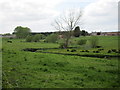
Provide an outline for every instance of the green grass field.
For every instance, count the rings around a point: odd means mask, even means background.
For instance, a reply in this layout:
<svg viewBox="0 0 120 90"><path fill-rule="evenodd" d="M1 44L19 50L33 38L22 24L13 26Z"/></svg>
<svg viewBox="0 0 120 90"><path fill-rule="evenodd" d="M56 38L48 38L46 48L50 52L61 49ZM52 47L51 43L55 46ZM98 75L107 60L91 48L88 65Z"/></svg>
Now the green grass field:
<svg viewBox="0 0 120 90"><path fill-rule="evenodd" d="M2 50L1 52L2 44L2 38L0 38L0 89L2 89Z"/></svg>
<svg viewBox="0 0 120 90"><path fill-rule="evenodd" d="M119 46L118 48L118 43L119 37L115 36L98 36L98 45L103 47L99 48L91 48L90 46L90 42L89 42L91 37L89 36L85 37L75 38L72 38L72 42L75 42L69 46L79 47L78 48L70 49L55 49L41 50L37 50L37 52L48 52L57 53L68 54L72 54L87 55L92 55L96 56L105 55L110 55L108 56L112 55L110 56L119 55L120 55L120 53L112 52L108 53L109 50L116 49L117 51L120 50ZM86 39L87 41L86 45L77 45L76 42L81 39ZM100 51L97 53L93 52L95 51ZM72 50L77 50L74 52L72 52ZM104 50L99 50L99 49L103 49ZM87 49L88 52L86 52Z"/></svg>
<svg viewBox="0 0 120 90"><path fill-rule="evenodd" d="M12 43L10 43L6 42L10 39L3 39L2 44L2 56L3 84L3 88L109 88L120 87L119 85L118 74L118 59L116 58L109 59L101 58L83 57L79 56L61 55L45 53L35 52L28 52L22 51L22 49L29 48L52 48L59 47L59 44L55 43L50 43L36 42L38 43L32 42L33 43L26 42L22 42L25 40L19 39L11 39ZM116 36L99 36L99 45L103 46L106 50L111 49L118 49L118 39L120 39ZM83 37L79 38L73 38L73 40L78 40L82 38L85 38L89 40L90 37ZM50 51L54 51L56 50L52 50ZM63 52L64 50L60 51Z"/></svg>

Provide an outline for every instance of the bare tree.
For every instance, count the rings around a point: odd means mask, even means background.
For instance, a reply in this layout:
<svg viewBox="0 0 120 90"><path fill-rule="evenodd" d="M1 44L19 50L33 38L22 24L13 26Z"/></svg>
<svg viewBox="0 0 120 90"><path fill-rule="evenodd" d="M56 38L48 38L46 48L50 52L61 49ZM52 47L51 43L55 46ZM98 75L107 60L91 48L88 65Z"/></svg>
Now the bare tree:
<svg viewBox="0 0 120 90"><path fill-rule="evenodd" d="M69 41L72 35L72 32L74 29L81 21L82 12L79 10L69 10L69 11L62 13L64 14L56 19L55 20L53 25L55 29L60 30L58 31L62 31L62 30L67 32L65 33L64 34L64 47L67 48L69 43Z"/></svg>

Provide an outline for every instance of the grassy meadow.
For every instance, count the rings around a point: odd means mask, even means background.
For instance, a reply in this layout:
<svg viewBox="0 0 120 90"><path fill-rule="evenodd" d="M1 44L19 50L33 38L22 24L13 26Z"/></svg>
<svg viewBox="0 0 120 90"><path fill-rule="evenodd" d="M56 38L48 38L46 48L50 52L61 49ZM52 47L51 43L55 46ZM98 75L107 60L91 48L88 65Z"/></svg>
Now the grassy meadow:
<svg viewBox="0 0 120 90"><path fill-rule="evenodd" d="M2 89L2 50L1 52L2 46L2 38L0 38L0 89Z"/></svg>
<svg viewBox="0 0 120 90"><path fill-rule="evenodd" d="M60 44L56 43L47 43L40 41L42 42L25 42L25 40L21 39L11 39L3 38L2 41L2 49L1 47L2 53L2 63L3 83L2 87L5 88L111 88L120 87L119 84L118 75L120 74L118 71L118 58L111 58L109 59L105 58L85 57L79 56L75 56L46 53L42 53L38 51L37 52L33 52L23 51L23 49L28 48L58 48ZM75 48L76 52L70 52L66 50L68 49L59 49L43 50L43 52L54 52L69 53L76 54L74 53L81 54L95 54L91 51L95 50L97 50L89 47L89 42L90 36L85 36L87 37L73 38L72 37L73 44L71 44L71 46L76 46L80 48ZM119 49L118 46L118 40L119 40L118 36L98 36L99 40L99 45L105 49L98 54L117 55L119 54L113 53L108 54L107 51L110 49ZM82 39L83 38L88 40L86 45L82 46L75 45L74 43L80 39ZM83 52L79 52L82 50L89 50L90 52L89 53ZM9 40L13 41L11 42L13 43L6 42Z"/></svg>

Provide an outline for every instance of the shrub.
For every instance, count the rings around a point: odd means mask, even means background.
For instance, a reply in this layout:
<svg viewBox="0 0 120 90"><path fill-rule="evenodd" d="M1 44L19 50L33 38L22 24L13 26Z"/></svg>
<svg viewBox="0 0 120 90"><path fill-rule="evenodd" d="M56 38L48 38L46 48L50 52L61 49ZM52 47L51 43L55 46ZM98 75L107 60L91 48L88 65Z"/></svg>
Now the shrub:
<svg viewBox="0 0 120 90"><path fill-rule="evenodd" d="M41 37L41 35L39 34L37 34L33 36L32 41L35 42L39 42L39 41Z"/></svg>
<svg viewBox="0 0 120 90"><path fill-rule="evenodd" d="M30 35L28 37L27 35L26 42L39 42L40 39L42 39L42 35L41 34L37 34L33 36Z"/></svg>
<svg viewBox="0 0 120 90"><path fill-rule="evenodd" d="M101 48L103 46L96 46L96 48Z"/></svg>
<svg viewBox="0 0 120 90"><path fill-rule="evenodd" d="M77 42L78 45L82 45L86 44L87 40L86 39L82 39Z"/></svg>
<svg viewBox="0 0 120 90"><path fill-rule="evenodd" d="M90 52L87 50L85 50L85 52Z"/></svg>
<svg viewBox="0 0 120 90"><path fill-rule="evenodd" d="M28 37L27 35L26 42L32 42L32 36L29 35Z"/></svg>
<svg viewBox="0 0 120 90"><path fill-rule="evenodd" d="M83 50L81 51L79 52L86 52Z"/></svg>
<svg viewBox="0 0 120 90"><path fill-rule="evenodd" d="M96 51L93 51L94 54Z"/></svg>
<svg viewBox="0 0 120 90"><path fill-rule="evenodd" d="M100 51L93 51L93 53L100 53Z"/></svg>
<svg viewBox="0 0 120 90"><path fill-rule="evenodd" d="M52 34L48 36L47 36L45 41L47 42L54 43L58 40L58 35L56 34Z"/></svg>
<svg viewBox="0 0 120 90"><path fill-rule="evenodd" d="M92 48L96 48L97 45L98 47L98 37L96 36L92 36L90 40L90 44Z"/></svg>
<svg viewBox="0 0 120 90"><path fill-rule="evenodd" d="M69 51L69 49L66 50Z"/></svg>
<svg viewBox="0 0 120 90"><path fill-rule="evenodd" d="M98 51L96 51L96 53L101 53Z"/></svg>
<svg viewBox="0 0 120 90"><path fill-rule="evenodd" d="M76 52L76 50L74 49L72 49L71 52Z"/></svg>
<svg viewBox="0 0 120 90"><path fill-rule="evenodd" d="M11 43L13 42L8 40L8 41L6 42Z"/></svg>
<svg viewBox="0 0 120 90"><path fill-rule="evenodd" d="M118 51L115 49L114 49L110 49L114 52Z"/></svg>
<svg viewBox="0 0 120 90"><path fill-rule="evenodd" d="M45 35L41 34L39 34L40 39L45 39Z"/></svg>
<svg viewBox="0 0 120 90"><path fill-rule="evenodd" d="M60 43L59 49L60 48L66 48L68 46L64 43Z"/></svg>
<svg viewBox="0 0 120 90"><path fill-rule="evenodd" d="M113 51L109 50L108 51L107 53L111 53Z"/></svg>

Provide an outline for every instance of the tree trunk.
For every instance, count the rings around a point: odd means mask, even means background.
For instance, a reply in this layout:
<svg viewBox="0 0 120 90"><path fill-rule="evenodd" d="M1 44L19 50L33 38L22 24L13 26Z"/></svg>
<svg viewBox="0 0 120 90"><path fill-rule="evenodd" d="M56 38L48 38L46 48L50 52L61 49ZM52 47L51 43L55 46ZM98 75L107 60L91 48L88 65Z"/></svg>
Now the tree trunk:
<svg viewBox="0 0 120 90"><path fill-rule="evenodd" d="M68 48L69 39L67 38L65 42L65 48Z"/></svg>

